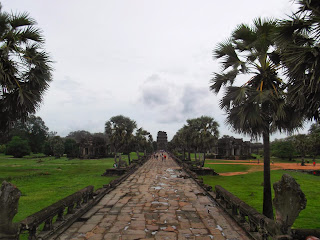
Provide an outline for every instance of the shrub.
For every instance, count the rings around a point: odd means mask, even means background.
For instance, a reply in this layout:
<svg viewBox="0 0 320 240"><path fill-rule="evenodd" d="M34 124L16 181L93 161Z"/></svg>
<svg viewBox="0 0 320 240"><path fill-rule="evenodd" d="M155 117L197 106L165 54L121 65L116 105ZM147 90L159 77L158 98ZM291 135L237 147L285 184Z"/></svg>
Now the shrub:
<svg viewBox="0 0 320 240"><path fill-rule="evenodd" d="M52 138L50 144L53 151L53 155L57 158L61 158L59 157L63 156L65 148L64 147L64 143L61 137L60 136L56 136Z"/></svg>
<svg viewBox="0 0 320 240"><path fill-rule="evenodd" d="M6 145L2 144L4 145L0 145L0 153L5 153L6 149Z"/></svg>
<svg viewBox="0 0 320 240"><path fill-rule="evenodd" d="M77 143L74 139L68 138L66 140L65 138L64 144L64 148L65 152L63 153L67 154L67 157L70 158L74 158L79 157L79 144L77 144Z"/></svg>
<svg viewBox="0 0 320 240"><path fill-rule="evenodd" d="M8 142L6 149L6 154L8 155L12 155L17 158L20 158L26 155L29 155L31 151L30 147L27 140L24 140L17 136L14 136L10 142Z"/></svg>

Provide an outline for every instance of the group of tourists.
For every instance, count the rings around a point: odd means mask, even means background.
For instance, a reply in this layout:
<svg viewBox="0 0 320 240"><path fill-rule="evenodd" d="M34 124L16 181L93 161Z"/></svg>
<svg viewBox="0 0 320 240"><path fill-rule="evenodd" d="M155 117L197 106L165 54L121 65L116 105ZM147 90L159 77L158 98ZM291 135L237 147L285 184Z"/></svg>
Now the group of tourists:
<svg viewBox="0 0 320 240"><path fill-rule="evenodd" d="M154 158L159 160L159 158L163 161L164 161L168 158L167 157L166 153L162 150L159 152L154 154Z"/></svg>

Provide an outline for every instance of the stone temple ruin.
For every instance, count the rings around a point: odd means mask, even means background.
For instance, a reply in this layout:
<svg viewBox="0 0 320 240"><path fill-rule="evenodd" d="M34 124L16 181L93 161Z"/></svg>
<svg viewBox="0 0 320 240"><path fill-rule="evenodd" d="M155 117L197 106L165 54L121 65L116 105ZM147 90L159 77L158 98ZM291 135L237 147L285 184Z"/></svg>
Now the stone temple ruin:
<svg viewBox="0 0 320 240"><path fill-rule="evenodd" d="M224 137L219 139L217 144L216 149L217 158L236 159L244 159L248 157L253 153L258 153L260 149L263 149L263 144L259 143L252 143L249 141L245 141L244 142L242 138L237 138L231 137L227 136L229 137Z"/></svg>
<svg viewBox="0 0 320 240"><path fill-rule="evenodd" d="M157 150L167 150L168 141L167 138L167 133L163 131L159 131L157 137Z"/></svg>

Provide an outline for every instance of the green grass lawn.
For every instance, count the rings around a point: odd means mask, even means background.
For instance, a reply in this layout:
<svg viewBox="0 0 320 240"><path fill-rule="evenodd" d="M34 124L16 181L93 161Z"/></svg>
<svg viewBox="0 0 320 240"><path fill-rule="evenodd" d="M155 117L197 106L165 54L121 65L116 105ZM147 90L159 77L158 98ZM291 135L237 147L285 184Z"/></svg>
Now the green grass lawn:
<svg viewBox="0 0 320 240"><path fill-rule="evenodd" d="M93 185L95 189L100 188L105 184L107 184L115 177L103 177L101 176L107 168L111 168L114 162L113 158L84 160L86 159L77 159L69 160L64 157L56 160L54 157L32 158L28 157L19 159L0 154L0 182L5 180L17 186L20 190L22 194L19 201L19 205L18 214L15 216L14 221L19 221L32 214L81 189L89 185Z"/></svg>
<svg viewBox="0 0 320 240"><path fill-rule="evenodd" d="M263 186L263 172L253 172L244 175L226 176L203 176L204 183L211 185L211 186L220 185L260 212L262 212ZM282 175L286 173L295 178L300 185L302 190L305 194L307 199L307 206L305 210L302 210L299 216L293 226L295 228L309 228L307 229L315 228L320 229L320 216L319 212L320 194L320 177L302 173L280 170L271 171L271 178L272 184L275 182L280 180ZM229 166L223 165L227 168Z"/></svg>
<svg viewBox="0 0 320 240"><path fill-rule="evenodd" d="M248 165L244 165L228 164L205 164L205 167L210 167L208 168L214 169L215 172L219 173L236 172L245 172L249 170L252 166Z"/></svg>

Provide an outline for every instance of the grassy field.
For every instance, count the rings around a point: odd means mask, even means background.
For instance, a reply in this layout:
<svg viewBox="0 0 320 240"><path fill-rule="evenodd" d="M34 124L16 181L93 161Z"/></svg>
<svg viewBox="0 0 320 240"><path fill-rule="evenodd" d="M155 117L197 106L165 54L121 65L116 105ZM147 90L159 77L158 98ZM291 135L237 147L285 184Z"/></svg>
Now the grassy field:
<svg viewBox="0 0 320 240"><path fill-rule="evenodd" d="M243 165L227 164L229 165L223 164L205 164L205 167L208 167L213 169L218 173L236 172L245 172L249 170L252 166L247 165Z"/></svg>
<svg viewBox="0 0 320 240"><path fill-rule="evenodd" d="M114 162L113 158L83 160L85 159L77 159L69 160L64 157L57 159L53 157L45 157L37 158L27 157L19 159L0 154L0 183L4 180L10 182L18 187L22 194L19 201L19 205L18 214L15 216L14 221L19 221L30 215L75 192L89 185L93 185L97 189L108 183L114 178L101 176L106 169L112 167Z"/></svg>
<svg viewBox="0 0 320 240"><path fill-rule="evenodd" d="M263 185L263 172L259 171L260 172L254 172L242 175L228 176L204 176L203 178L205 183L214 187L216 185L220 185L262 213ZM280 180L282 175L286 173L295 178L300 185L302 190L305 194L307 199L307 205L306 209L302 211L293 226L295 228L320 228L320 215L318 210L320 201L320 177L302 173L280 170L271 171L272 184L275 182ZM238 172L239 171L243 171L243 165L207 165L212 166L218 172L228 172L231 170Z"/></svg>

